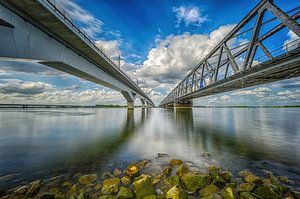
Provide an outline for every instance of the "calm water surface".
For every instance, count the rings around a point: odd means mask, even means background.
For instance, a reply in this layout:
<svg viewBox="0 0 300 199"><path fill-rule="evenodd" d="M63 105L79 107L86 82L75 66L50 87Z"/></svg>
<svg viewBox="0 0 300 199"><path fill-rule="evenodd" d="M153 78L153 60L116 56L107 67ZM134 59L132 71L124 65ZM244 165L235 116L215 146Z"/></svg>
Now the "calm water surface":
<svg viewBox="0 0 300 199"><path fill-rule="evenodd" d="M133 161L144 159L154 159L158 153L167 153L170 158L174 157L189 161L200 167L204 167L208 164L217 164L230 169L235 173L242 169L247 168L258 174L266 170L272 171L277 175L284 175L293 180L298 188L300 179L300 109L272 108L253 108L247 109L217 108L213 109L207 108L196 108L192 110L148 109L144 110L137 108L132 112L127 112L127 109L108 109L4 109L0 110L0 188L9 188L38 179L48 178L59 175L71 175L77 173L103 172L112 167L121 167ZM209 157L202 154L210 153Z"/></svg>

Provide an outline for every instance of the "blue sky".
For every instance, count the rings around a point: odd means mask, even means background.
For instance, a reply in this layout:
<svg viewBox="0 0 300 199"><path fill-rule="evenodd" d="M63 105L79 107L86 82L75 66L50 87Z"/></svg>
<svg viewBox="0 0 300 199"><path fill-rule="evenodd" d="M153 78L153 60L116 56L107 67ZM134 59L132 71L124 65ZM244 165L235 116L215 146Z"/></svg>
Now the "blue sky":
<svg viewBox="0 0 300 199"><path fill-rule="evenodd" d="M164 97L205 55L259 2L258 0L248 1L232 0L228 1L220 0L191 0L187 1L167 0L116 0L112 1L100 0L59 0L60 5L64 8L80 27L84 30L94 39L98 46L106 50L111 57L115 59L120 55L122 60L121 67L134 81L138 81L141 88L151 96L157 105ZM119 93L95 84L34 63L12 62L0 61L0 103L19 103L17 102L36 103L88 104L126 104L125 100ZM300 105L300 79L296 78L279 83L269 84L195 100L194 104L201 105ZM299 2L294 0L278 0L274 2L286 11L299 6ZM283 42L298 38L287 30L278 35ZM270 48L278 45L276 39L268 44Z"/></svg>

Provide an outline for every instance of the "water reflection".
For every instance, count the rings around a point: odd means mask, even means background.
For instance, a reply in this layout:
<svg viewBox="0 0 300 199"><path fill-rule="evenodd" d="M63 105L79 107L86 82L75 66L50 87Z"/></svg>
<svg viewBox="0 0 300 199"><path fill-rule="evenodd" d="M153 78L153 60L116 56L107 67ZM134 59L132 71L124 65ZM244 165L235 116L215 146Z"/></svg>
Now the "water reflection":
<svg viewBox="0 0 300 199"><path fill-rule="evenodd" d="M193 109L137 109L130 111L123 109L38 110L18 111L0 111L0 187L15 184L26 181L58 175L94 172L101 173L116 166L121 168L130 162L145 159L155 159L158 153L165 153L170 155L165 161L173 157L179 158L191 162L199 167L204 167L208 164L218 164L230 169L234 172L246 168L258 173L265 169L273 171L277 175L285 175L292 179L300 181L300 124L298 120L300 116L300 109L223 109L195 108Z"/></svg>

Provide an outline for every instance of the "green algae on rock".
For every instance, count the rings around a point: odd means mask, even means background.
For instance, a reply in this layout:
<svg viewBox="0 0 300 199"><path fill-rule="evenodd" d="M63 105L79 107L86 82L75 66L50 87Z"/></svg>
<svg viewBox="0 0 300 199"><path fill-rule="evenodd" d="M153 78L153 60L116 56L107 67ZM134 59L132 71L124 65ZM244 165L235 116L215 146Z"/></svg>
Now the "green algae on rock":
<svg viewBox="0 0 300 199"><path fill-rule="evenodd" d="M130 164L125 171L126 174L130 176L133 176L138 174L140 170L140 168L138 164Z"/></svg>
<svg viewBox="0 0 300 199"><path fill-rule="evenodd" d="M95 181L97 180L97 175L95 174L86 174L88 175L84 175L79 178L79 183L83 185L87 185L91 184Z"/></svg>
<svg viewBox="0 0 300 199"><path fill-rule="evenodd" d="M181 180L184 186L187 190L189 192L194 193L198 190L204 187L209 184L210 184L211 179L210 175L206 174L194 173L187 173L181 177Z"/></svg>
<svg viewBox="0 0 300 199"><path fill-rule="evenodd" d="M200 196L202 197L206 197L216 195L214 194L218 193L218 187L214 185L208 185L206 186L199 191Z"/></svg>
<svg viewBox="0 0 300 199"><path fill-rule="evenodd" d="M147 175L141 175L133 182L132 187L134 193L137 199L142 199L147 196L154 195L155 195L155 193L151 180L151 176Z"/></svg>
<svg viewBox="0 0 300 199"><path fill-rule="evenodd" d="M177 185L176 185L170 189L166 194L165 198L168 199L188 199L188 195L186 191L184 189Z"/></svg>
<svg viewBox="0 0 300 199"><path fill-rule="evenodd" d="M119 191L117 195L117 198L120 199L129 199L133 197L131 189L127 188L122 186Z"/></svg>
<svg viewBox="0 0 300 199"><path fill-rule="evenodd" d="M120 180L119 178L112 178L108 179L105 179L103 182L102 193L104 194L108 194L117 193L119 188Z"/></svg>
<svg viewBox="0 0 300 199"><path fill-rule="evenodd" d="M179 159L172 159L169 163L170 166L172 167L179 166L183 164L183 161Z"/></svg>

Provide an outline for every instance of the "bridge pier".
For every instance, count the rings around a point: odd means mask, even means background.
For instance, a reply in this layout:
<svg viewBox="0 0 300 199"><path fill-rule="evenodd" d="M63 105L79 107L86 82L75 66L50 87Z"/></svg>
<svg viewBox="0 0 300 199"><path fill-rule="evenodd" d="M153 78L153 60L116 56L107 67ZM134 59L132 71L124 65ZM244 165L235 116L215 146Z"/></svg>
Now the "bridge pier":
<svg viewBox="0 0 300 199"><path fill-rule="evenodd" d="M127 105L127 109L130 110L134 110L134 102L129 102L128 100Z"/></svg>
<svg viewBox="0 0 300 199"><path fill-rule="evenodd" d="M177 102L176 101L175 106L176 110L178 108L192 108L193 106L193 100L182 100L184 101Z"/></svg>
<svg viewBox="0 0 300 199"><path fill-rule="evenodd" d="M142 107L142 109L145 109L146 107L146 101L143 99L141 99Z"/></svg>
<svg viewBox="0 0 300 199"><path fill-rule="evenodd" d="M171 104L167 104L162 107L168 109L173 109L174 107L174 103L169 103Z"/></svg>

